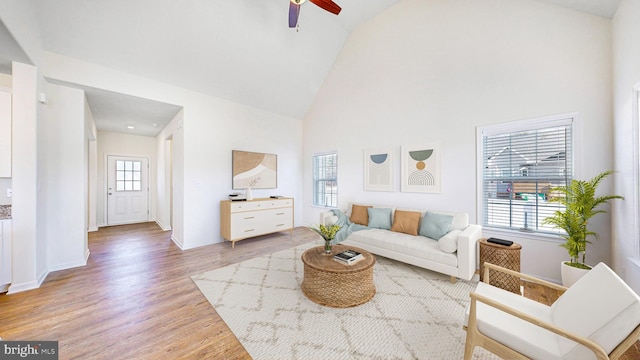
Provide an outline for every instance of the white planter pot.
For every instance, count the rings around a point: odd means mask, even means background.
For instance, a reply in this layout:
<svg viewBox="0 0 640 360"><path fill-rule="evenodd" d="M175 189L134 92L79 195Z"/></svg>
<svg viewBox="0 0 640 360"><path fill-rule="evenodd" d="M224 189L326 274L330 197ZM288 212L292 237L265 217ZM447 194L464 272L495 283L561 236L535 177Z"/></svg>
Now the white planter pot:
<svg viewBox="0 0 640 360"><path fill-rule="evenodd" d="M564 264L567 262L563 261L561 263L561 273L563 286L568 287L572 285L581 277L589 271L589 270L582 269L571 266Z"/></svg>

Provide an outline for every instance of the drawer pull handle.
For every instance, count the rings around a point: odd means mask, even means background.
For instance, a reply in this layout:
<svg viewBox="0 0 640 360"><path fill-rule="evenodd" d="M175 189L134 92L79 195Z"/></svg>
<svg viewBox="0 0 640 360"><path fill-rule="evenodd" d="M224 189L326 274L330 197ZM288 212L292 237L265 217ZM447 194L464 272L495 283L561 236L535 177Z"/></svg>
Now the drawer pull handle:
<svg viewBox="0 0 640 360"><path fill-rule="evenodd" d="M252 216L250 217L246 217L243 219L252 219L256 217Z"/></svg>
<svg viewBox="0 0 640 360"><path fill-rule="evenodd" d="M284 224L277 224L276 226L281 227L279 226L284 226Z"/></svg>
<svg viewBox="0 0 640 360"><path fill-rule="evenodd" d="M256 230L254 229L248 229L243 232L251 232Z"/></svg>
<svg viewBox="0 0 640 360"><path fill-rule="evenodd" d="M286 213L276 213L276 215L283 215Z"/></svg>

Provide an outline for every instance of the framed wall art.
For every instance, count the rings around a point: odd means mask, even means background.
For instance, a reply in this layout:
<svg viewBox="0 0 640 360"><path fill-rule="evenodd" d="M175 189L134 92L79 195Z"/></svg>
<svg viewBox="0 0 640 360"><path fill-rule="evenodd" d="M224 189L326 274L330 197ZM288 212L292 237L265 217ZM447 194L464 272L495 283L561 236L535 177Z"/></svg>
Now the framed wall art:
<svg viewBox="0 0 640 360"><path fill-rule="evenodd" d="M401 192L441 193L441 166L440 162L441 156L441 147L439 143L433 143L417 146L403 146L401 149Z"/></svg>
<svg viewBox="0 0 640 360"><path fill-rule="evenodd" d="M364 167L364 190L369 191L393 191L393 173L394 169L393 164L393 153L392 149L370 149L368 150L364 150L364 157L363 161Z"/></svg>
<svg viewBox="0 0 640 360"><path fill-rule="evenodd" d="M232 150L232 186L233 190L250 188L255 189L272 189L277 187L277 155L271 154L252 152L237 150Z"/></svg>

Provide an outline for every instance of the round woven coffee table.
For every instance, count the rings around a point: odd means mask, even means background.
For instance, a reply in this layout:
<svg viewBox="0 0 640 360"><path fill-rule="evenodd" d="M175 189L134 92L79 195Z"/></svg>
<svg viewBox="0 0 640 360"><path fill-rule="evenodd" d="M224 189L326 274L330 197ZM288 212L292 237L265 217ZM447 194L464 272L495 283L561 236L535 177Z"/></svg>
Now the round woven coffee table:
<svg viewBox="0 0 640 360"><path fill-rule="evenodd" d="M325 255L323 246L312 248L304 252L301 258L304 264L304 276L301 288L304 294L311 300L321 305L339 308L353 307L368 302L374 295L376 290L373 281L373 267L375 263L375 256L360 248L334 244L331 255ZM348 249L362 253L364 259L350 265L340 263L333 259L333 255Z"/></svg>

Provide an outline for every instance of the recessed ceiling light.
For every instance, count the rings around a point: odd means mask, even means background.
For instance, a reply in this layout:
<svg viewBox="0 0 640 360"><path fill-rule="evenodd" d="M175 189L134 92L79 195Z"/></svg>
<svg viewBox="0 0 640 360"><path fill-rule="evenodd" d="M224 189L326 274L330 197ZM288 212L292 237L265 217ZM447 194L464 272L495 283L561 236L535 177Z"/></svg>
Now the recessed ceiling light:
<svg viewBox="0 0 640 360"><path fill-rule="evenodd" d="M135 126L131 125L128 125L127 128L130 129L135 129Z"/></svg>
<svg viewBox="0 0 640 360"><path fill-rule="evenodd" d="M156 127L160 126L156 123L151 124L155 127Z"/></svg>

